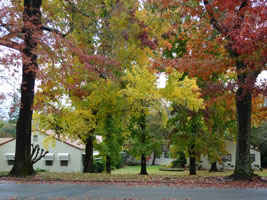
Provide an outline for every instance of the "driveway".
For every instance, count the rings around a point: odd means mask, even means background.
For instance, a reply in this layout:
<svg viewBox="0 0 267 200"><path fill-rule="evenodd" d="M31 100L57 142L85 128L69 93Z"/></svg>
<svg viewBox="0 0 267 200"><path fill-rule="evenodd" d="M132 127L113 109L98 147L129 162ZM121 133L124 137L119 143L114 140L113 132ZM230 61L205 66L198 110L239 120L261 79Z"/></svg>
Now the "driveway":
<svg viewBox="0 0 267 200"><path fill-rule="evenodd" d="M15 199L24 200L36 199L40 200L45 199L73 199L77 200L92 199L142 199L153 200L172 199L183 200L187 199L194 200L261 200L267 200L267 189L227 189L205 188L194 188L190 189L186 188L179 188L164 186L155 186L151 187L147 186L122 186L111 184L99 185L77 184L66 184L62 183L58 184L27 183L7 182L0 182L0 200Z"/></svg>

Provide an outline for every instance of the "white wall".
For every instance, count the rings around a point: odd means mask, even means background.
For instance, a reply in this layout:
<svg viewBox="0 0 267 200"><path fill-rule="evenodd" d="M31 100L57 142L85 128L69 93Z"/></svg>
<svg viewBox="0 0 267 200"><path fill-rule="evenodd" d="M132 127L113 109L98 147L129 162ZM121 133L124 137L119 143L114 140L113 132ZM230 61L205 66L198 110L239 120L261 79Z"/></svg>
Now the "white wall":
<svg viewBox="0 0 267 200"><path fill-rule="evenodd" d="M225 140L226 147L226 151L230 154L231 154L231 161L227 161L222 163L222 164L217 163L217 166L219 170L223 168L229 170L234 170L235 163L236 157L236 143L228 139ZM256 151L252 149L250 149L250 154L255 154L255 160L251 165L253 169L259 169L254 166L257 165L260 167L261 167L260 156L260 152ZM211 165L208 160L208 157L206 156L201 156L202 166L205 169L210 169Z"/></svg>
<svg viewBox="0 0 267 200"><path fill-rule="evenodd" d="M8 153L15 153L15 141L17 140L12 140L14 141L11 141L5 144L1 145L0 146L0 171L10 171L12 169L13 165L8 165L8 161L6 160L5 159L5 154Z"/></svg>
<svg viewBox="0 0 267 200"><path fill-rule="evenodd" d="M220 171L220 169L234 170L236 155L236 144L232 141L228 139L225 139L226 149L226 150L230 155L231 153L231 161L227 161L220 164L217 161L217 167ZM168 165L174 160L171 158L164 158L164 153L162 153L160 157L161 158L156 158L155 163L157 165ZM252 149L250 151L251 154L255 154L255 161L251 164L253 169L257 169L259 168L254 166L257 165L261 168L260 154L261 153ZM201 155L201 159L200 160L202 161L200 165L201 165L203 169L207 169L209 170L211 166L211 164L208 159L208 156L205 156ZM153 158L153 156L149 156L152 158L148 160L147 164L151 165ZM187 159L187 165L189 165L189 159Z"/></svg>
<svg viewBox="0 0 267 200"><path fill-rule="evenodd" d="M39 169L44 169L53 172L83 172L82 155L83 151L77 148L75 148L61 141L57 140L56 140L54 148L50 143L49 148L49 150L48 148L49 153L54 153L53 166L45 166L45 160L43 157L41 160L34 164L34 169L41 168ZM33 133L32 137L32 142L35 146L35 144L39 144L41 148L44 148L43 144L44 136L39 134ZM60 161L58 158L58 154L60 154L61 153L69 153L69 155L68 166L60 166ZM38 141L34 142L33 138L34 136L33 135L38 135Z"/></svg>
<svg viewBox="0 0 267 200"><path fill-rule="evenodd" d="M170 163L174 160L173 159L169 157L170 158L165 158L164 153L163 151L162 154L161 153L160 158L156 158L155 161L155 165L167 165L172 164ZM153 155L151 155L150 157L149 155L149 160L147 162L148 165L151 165L153 160Z"/></svg>
<svg viewBox="0 0 267 200"><path fill-rule="evenodd" d="M45 169L51 172L82 172L83 170L82 155L83 151L77 148L73 147L58 140L56 140L55 147L49 146L49 153L54 153L53 164L52 166L46 166L45 163L45 159L43 158L33 165L34 169ZM10 171L12 167L13 166L8 166L8 162L5 158L5 154L8 153L15 153L15 140L12 141L7 143L0 146L0 171ZM68 166L60 166L60 161L58 158L58 154L60 153L69 153L69 155ZM33 141L33 135L36 135L36 133L33 133L32 138L32 143L36 145L37 144L39 144L41 148L44 148L43 143L42 144L44 137L45 136L38 134L38 141L36 142Z"/></svg>

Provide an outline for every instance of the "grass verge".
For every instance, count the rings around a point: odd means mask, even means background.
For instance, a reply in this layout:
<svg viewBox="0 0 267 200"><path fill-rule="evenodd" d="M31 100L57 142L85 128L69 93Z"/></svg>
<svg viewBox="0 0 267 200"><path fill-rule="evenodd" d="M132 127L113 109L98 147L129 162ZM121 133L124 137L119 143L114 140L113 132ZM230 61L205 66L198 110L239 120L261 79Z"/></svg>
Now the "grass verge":
<svg viewBox="0 0 267 200"><path fill-rule="evenodd" d="M161 166L148 166L147 169L149 175L147 176L138 175L140 171L140 166L126 166L126 167L112 171L112 174L100 173L95 173L91 174L87 173L79 173L71 172L73 173L43 172L38 172L33 178L45 180L60 180L83 181L93 180L96 181L114 181L118 180L123 181L156 181L167 180L171 178L188 178L211 177L223 177L231 175L234 171L214 172L209 172L206 170L197 171L197 176L189 176L189 170L183 171L160 171ZM267 177L267 169L261 171L255 171L256 174L262 177ZM0 172L0 176L3 176L9 174L6 172Z"/></svg>

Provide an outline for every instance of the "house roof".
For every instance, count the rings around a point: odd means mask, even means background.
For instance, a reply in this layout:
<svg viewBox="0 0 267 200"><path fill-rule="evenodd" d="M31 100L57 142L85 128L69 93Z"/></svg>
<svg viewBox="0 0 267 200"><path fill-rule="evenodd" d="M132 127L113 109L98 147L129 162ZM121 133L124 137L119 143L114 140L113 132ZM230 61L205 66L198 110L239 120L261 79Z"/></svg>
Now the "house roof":
<svg viewBox="0 0 267 200"><path fill-rule="evenodd" d="M47 131L45 134L48 136L53 136L53 138L57 139L57 140L62 142L66 144L71 146L80 150L84 150L86 146L83 144L81 140L76 140L78 139L74 140L69 138L60 138L59 136L55 135L53 131L51 130L52 131ZM98 142L102 142L102 136L97 135L96 138L96 139Z"/></svg>
<svg viewBox="0 0 267 200"><path fill-rule="evenodd" d="M64 142L64 143L69 145L75 148L77 148L81 150L84 150L86 146L83 144L82 143L80 140L74 140L68 139L64 140L58 139L60 141ZM97 135L96 138L97 141L102 142L102 137Z"/></svg>
<svg viewBox="0 0 267 200"><path fill-rule="evenodd" d="M15 138L0 138L0 146L5 144L11 141L15 140Z"/></svg>

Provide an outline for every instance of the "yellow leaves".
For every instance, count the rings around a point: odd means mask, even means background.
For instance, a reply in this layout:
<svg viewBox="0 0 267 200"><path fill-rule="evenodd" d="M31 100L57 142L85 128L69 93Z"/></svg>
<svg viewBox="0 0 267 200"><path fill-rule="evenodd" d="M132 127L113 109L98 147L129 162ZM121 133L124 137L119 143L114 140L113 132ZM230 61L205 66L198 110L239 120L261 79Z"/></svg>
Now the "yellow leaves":
<svg viewBox="0 0 267 200"><path fill-rule="evenodd" d="M197 87L196 79L190 79L186 76L183 80L180 81L178 80L182 78L182 74L175 71L174 71L170 74L169 75L168 80L165 88L162 89L162 95L168 100L172 102L186 107L191 110L196 112L200 109L204 108L204 100L200 98L200 90L198 86Z"/></svg>
<svg viewBox="0 0 267 200"><path fill-rule="evenodd" d="M129 103L130 102L135 103L139 102L140 106L143 107L147 107L147 105L151 105L151 106L157 101L160 99L160 95L156 85L156 76L152 73L145 67L135 66L133 66L131 70L127 71L126 75L124 79L127 83L126 89L122 90L123 95L127 95Z"/></svg>
<svg viewBox="0 0 267 200"><path fill-rule="evenodd" d="M266 121L267 112L267 108L265 104L264 106L265 101L265 97L262 95L258 95L257 97L253 97L252 100L252 125L256 127L260 125Z"/></svg>
<svg viewBox="0 0 267 200"><path fill-rule="evenodd" d="M95 116L96 115L93 115L91 110L76 110L68 112L66 112L64 117L67 125L67 129L69 135L70 134L74 136L78 133L81 135L85 135L89 133L90 131L96 127Z"/></svg>
<svg viewBox="0 0 267 200"><path fill-rule="evenodd" d="M54 148L56 145L56 141L54 133L53 135L51 135L53 134L49 135L46 137L44 139L42 143L43 143L45 149L48 150L50 149L49 146L52 145L50 146Z"/></svg>

